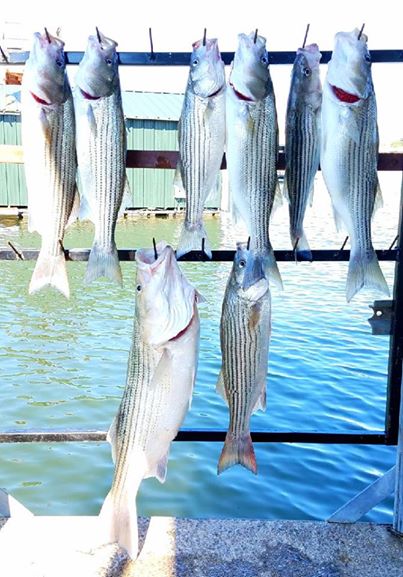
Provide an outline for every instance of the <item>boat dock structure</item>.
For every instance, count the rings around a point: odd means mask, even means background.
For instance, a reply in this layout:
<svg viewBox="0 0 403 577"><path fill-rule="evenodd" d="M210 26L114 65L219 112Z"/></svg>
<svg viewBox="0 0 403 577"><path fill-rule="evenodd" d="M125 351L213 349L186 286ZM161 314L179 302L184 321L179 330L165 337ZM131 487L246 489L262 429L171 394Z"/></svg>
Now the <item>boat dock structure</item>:
<svg viewBox="0 0 403 577"><path fill-rule="evenodd" d="M377 251L378 260L393 261L395 265L393 297L388 301L374 301L373 334L390 335L389 362L384 430L310 431L252 431L253 443L313 443L390 445L396 447L396 463L392 468L324 521L241 519L191 519L164 517L140 518L140 555L134 562L115 544L107 544L97 517L35 516L3 488L0 492L0 577L226 577L403 577L403 406L402 383L403 347L403 184L402 179L400 224L393 244ZM106 431L18 430L3 430L0 424L0 443L106 442ZM121 66L188 66L190 53L137 53L123 52L119 54ZM128 150L127 166L131 168L175 169L178 157L178 151L136 150ZM394 497L393 522L389 525L360 522L361 517L392 493ZM193 430L181 429L175 441L224 442L225 430ZM16 261L37 259L38 250L20 248L10 244L0 250L0 260ZM403 153L384 153L379 156L378 169L403 172ZM313 261L349 261L349 251L343 247L333 250L313 250ZM22 148L16 145L0 145L0 163L23 164ZM375 50L371 52L373 62L403 62L403 50ZM270 64L293 64L295 52L273 52ZM66 260L88 260L89 249L65 249ZM233 261L234 250L213 250L213 261ZM181 260L203 262L206 258L201 248L184 256ZM290 251L274 251L278 261L294 262L297 255ZM135 247L119 250L119 259L134 261ZM67 64L78 65L83 54L79 52L66 52ZM233 53L222 53L225 64L231 63ZM284 169L284 154L279 155L278 169ZM321 63L329 62L330 53L324 51Z"/></svg>

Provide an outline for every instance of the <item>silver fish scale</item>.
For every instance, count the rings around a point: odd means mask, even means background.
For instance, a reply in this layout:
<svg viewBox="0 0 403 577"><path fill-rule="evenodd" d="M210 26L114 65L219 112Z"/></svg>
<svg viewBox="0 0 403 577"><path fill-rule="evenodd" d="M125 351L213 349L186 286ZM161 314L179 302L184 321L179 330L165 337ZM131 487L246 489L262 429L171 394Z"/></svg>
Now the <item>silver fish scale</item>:
<svg viewBox="0 0 403 577"><path fill-rule="evenodd" d="M64 104L54 105L48 109L44 109L48 126L48 137L43 139L43 173L46 179L43 183L51 193L47 198L48 204L46 208L47 212L47 226L40 231L42 238L42 251L49 256L58 256L61 251L60 241L64 238L64 230L73 206L76 184L76 165L74 111L71 92ZM28 175L28 187L33 190L39 185ZM29 156L29 150L25 144L25 154Z"/></svg>
<svg viewBox="0 0 403 577"><path fill-rule="evenodd" d="M270 329L270 294L268 293L255 303L247 301L239 297L233 287L229 287L224 298L220 331L222 355L222 374L230 412L230 418L229 431L238 437L249 430L249 420L255 405L262 391L262 382L258 379L259 371L263 361L267 367L268 341ZM259 315L259 319L254 323L254 315Z"/></svg>
<svg viewBox="0 0 403 577"><path fill-rule="evenodd" d="M89 151L89 166L80 166L80 170L89 171L92 182L92 192L94 198L91 204L95 210L95 243L109 251L111 247L119 211L122 201L124 192L126 176L126 135L124 118L121 106L121 97L119 92L114 92L111 96L101 98L94 103L89 104L93 110L96 126L96 132L89 131L88 145Z"/></svg>
<svg viewBox="0 0 403 577"><path fill-rule="evenodd" d="M347 146L340 146L336 161L340 172L343 176L345 181L344 188L355 235L354 245L364 251L372 252L371 229L371 217L373 212L378 185L377 166L378 143L377 138L376 111L376 103L375 96L370 96L354 109L354 116L359 132L357 142L349 137ZM374 143L374 135L376 135L376 140Z"/></svg>
<svg viewBox="0 0 403 577"><path fill-rule="evenodd" d="M290 205L290 230L292 235L297 237L302 233L304 216L319 164L319 156L320 150L319 143L318 116L320 108L315 111L311 106L305 106L301 109L287 114L285 156L286 162L285 179Z"/></svg>
<svg viewBox="0 0 403 577"><path fill-rule="evenodd" d="M189 87L186 92L180 121L179 144L181 175L186 194L186 206L185 221L193 225L201 222L206 198L214 186L222 161L225 132L225 94L224 90L215 96L206 98L197 97Z"/></svg>
<svg viewBox="0 0 403 577"><path fill-rule="evenodd" d="M239 189L244 191L250 211L251 221L250 226L251 248L255 248L260 253L272 248L269 238L269 223L274 201L277 184L277 176L276 167L278 148L278 128L274 94L272 90L265 99L254 104L244 103L239 104L246 109L245 121L248 125L243 133L244 138L238 142L237 149L238 157L231 159L232 164L238 163L240 176ZM232 138L238 138L235 133Z"/></svg>
<svg viewBox="0 0 403 577"><path fill-rule="evenodd" d="M162 407L166 390L162 383L155 387L149 387L160 356L152 347L144 344L140 335L138 323L135 319L134 326L133 342L129 357L127 377L127 382L117 416L116 431L117 437L115 473L111 493L119 497L125 484L130 462L130 458L133 448L137 446L146 451L149 440L155 438Z"/></svg>

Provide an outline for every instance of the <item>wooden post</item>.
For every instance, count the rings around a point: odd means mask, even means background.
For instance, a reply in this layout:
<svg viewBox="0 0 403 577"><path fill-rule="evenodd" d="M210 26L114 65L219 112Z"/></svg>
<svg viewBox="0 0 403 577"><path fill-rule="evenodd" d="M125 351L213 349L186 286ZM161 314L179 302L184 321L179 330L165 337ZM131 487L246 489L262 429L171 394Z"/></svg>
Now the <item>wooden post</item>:
<svg viewBox="0 0 403 577"><path fill-rule="evenodd" d="M394 532L400 536L403 536L403 393L400 400L400 413L399 426L398 441L396 459L395 493L394 505L393 526Z"/></svg>

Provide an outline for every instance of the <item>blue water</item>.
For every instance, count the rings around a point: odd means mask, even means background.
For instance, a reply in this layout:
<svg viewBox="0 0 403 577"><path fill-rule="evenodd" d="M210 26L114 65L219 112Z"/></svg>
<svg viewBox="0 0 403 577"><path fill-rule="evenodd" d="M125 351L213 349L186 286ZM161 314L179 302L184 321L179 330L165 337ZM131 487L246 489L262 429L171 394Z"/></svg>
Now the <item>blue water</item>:
<svg viewBox="0 0 403 577"><path fill-rule="evenodd" d="M124 289L102 280L87 288L83 282L85 263L67 263L72 295L69 302L51 289L30 297L27 290L34 262L0 262L0 361L2 380L0 390L0 429L107 429L115 413L123 390L132 328L135 264L123 263ZM369 306L374 300L385 296L364 290L348 305L343 294L348 263L279 263L285 291L272 290L273 326L268 368L267 412L252 416L253 430L320 430L324 431L383 430L384 424L389 337L372 336L367 319L373 314ZM166 484L162 485L153 478L142 482L137 505L140 515L169 515L199 517L240 517L306 519L324 519L394 464L395 448L363 445L255 444L258 476L237 466L216 477L216 467L222 443L172 443ZM111 483L113 467L107 443L0 444L0 484L36 514L69 515L97 514ZM226 429L228 422L228 410L214 389L220 367L219 330L221 303L231 263L183 263L181 268L207 300L200 308L201 322L200 360L192 406L183 425L187 427ZM118 247L150 246L152 236L176 244L182 219L139 218L120 220L117 232ZM312 248L340 248L346 234L335 232L328 199L319 179L314 204L308 214L306 232ZM375 215L373 237L375 248L388 248L396 234L400 189L399 175L383 175L384 207ZM234 227L226 215L205 217L213 248L234 248L235 241L246 237L241 226ZM0 247L10 240L19 247L35 247L40 238L27 232L25 223L6 219L0 220ZM289 248L287 209L284 205L273 215L272 239L275 249ZM90 246L93 230L89 224L78 224L70 228L65 240L66 247ZM364 519L380 522L391 522L392 497L371 511ZM393 284L394 263L381 263L390 288Z"/></svg>

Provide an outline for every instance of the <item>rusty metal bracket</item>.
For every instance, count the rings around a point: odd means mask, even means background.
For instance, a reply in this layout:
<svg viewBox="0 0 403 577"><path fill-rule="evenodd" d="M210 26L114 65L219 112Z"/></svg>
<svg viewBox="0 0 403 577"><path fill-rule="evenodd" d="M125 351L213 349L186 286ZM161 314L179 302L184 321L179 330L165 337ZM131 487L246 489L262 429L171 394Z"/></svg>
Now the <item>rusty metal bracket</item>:
<svg viewBox="0 0 403 577"><path fill-rule="evenodd" d="M367 320L371 326L373 335L391 335L392 331L392 323L394 315L394 300L379 300L375 301L373 305L369 305L373 310L373 316Z"/></svg>

